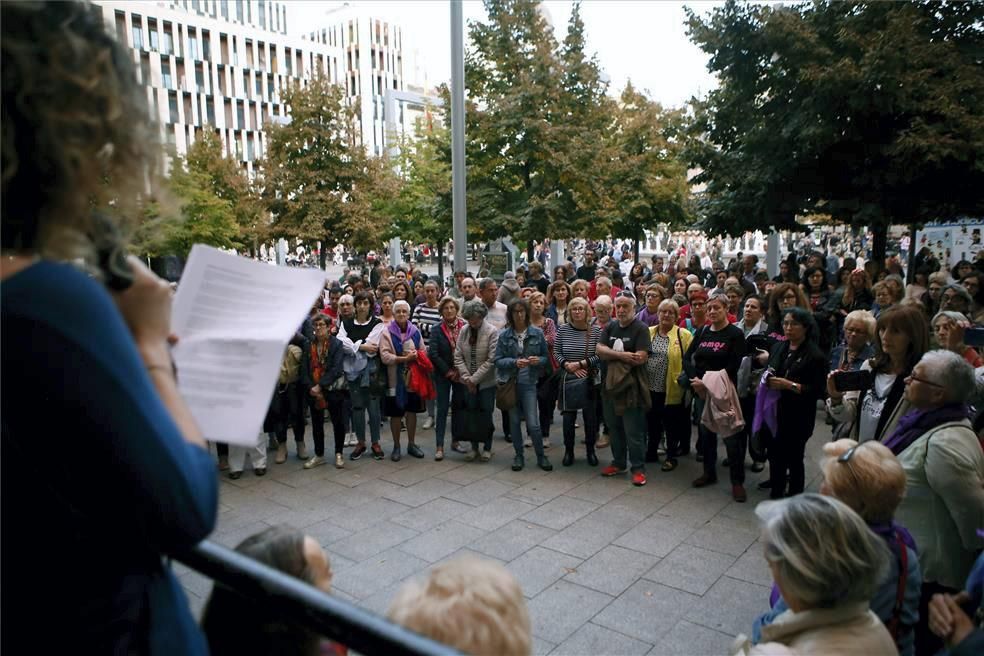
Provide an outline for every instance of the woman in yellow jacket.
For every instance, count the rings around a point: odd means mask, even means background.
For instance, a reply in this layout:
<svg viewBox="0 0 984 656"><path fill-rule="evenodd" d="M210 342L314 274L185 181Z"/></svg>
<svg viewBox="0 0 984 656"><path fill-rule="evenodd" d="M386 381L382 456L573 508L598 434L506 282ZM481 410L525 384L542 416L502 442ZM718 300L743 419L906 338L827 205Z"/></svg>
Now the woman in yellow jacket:
<svg viewBox="0 0 984 656"><path fill-rule="evenodd" d="M675 301L668 299L661 302L657 309L658 324L649 328L650 340L649 357L646 366L652 403L647 416L648 428L647 463L659 463L658 447L665 430L666 438L666 459L662 466L662 471L671 471L677 467L677 457L690 453L690 424L688 416L689 404L685 404L685 391L677 383L677 378L683 370L683 358L693 338L689 331L678 327L679 307Z"/></svg>

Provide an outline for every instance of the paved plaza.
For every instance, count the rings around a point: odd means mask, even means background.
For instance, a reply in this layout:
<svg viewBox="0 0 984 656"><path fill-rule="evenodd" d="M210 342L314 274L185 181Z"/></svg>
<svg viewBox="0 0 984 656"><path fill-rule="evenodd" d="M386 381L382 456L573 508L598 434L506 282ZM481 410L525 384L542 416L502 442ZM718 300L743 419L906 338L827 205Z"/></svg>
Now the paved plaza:
<svg viewBox="0 0 984 656"><path fill-rule="evenodd" d="M235 482L222 475L219 522L212 539L231 547L271 524L289 524L318 539L328 553L334 573L333 594L383 614L400 584L446 559L468 553L501 561L517 577L529 602L536 654L620 654L685 655L724 654L737 633L749 633L752 619L767 608L771 580L763 557L753 508L768 495L755 486L768 475L747 472L748 503L732 502L727 471L719 466L719 484L701 490L690 487L701 467L690 454L674 472L664 473L650 465L648 486L635 489L626 475L606 480L586 464L580 443L574 467L559 466L563 452L558 414L551 433L553 473L538 470L530 448L525 471L510 471L513 452L497 428L492 461L465 463L463 455L449 451L444 462L434 462L434 430L419 431L418 442L427 454L423 461L405 455L400 463L366 457L337 471L331 463L305 472L289 437L290 459L283 465L274 465L271 451L267 476L255 477L249 469ZM178 574L197 614L212 587L208 579L178 564ZM820 447L831 435L820 415L807 451L807 479L816 490ZM598 451L602 466L609 463L610 449ZM388 457L391 441L385 436L382 442Z"/></svg>

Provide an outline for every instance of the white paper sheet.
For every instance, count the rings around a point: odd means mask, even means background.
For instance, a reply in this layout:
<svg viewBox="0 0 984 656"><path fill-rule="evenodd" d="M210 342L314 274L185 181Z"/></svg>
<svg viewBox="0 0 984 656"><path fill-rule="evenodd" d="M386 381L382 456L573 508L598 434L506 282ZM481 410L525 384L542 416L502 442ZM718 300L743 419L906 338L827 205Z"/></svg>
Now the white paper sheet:
<svg viewBox="0 0 984 656"><path fill-rule="evenodd" d="M325 274L322 270L272 266L233 255L202 245L194 245L184 270L172 309L172 332L180 338L172 353L178 370L178 386L207 440L249 446L255 444L272 397L286 344L301 324L324 286Z"/></svg>

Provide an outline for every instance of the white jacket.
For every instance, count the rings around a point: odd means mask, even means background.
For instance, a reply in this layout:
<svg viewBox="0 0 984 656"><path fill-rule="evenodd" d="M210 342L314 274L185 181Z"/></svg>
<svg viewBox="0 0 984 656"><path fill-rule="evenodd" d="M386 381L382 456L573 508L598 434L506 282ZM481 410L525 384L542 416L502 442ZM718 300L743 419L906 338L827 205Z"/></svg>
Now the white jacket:
<svg viewBox="0 0 984 656"><path fill-rule="evenodd" d="M772 624L763 627L761 643L753 646L745 635L737 636L730 655L767 656L827 656L856 654L866 656L896 656L898 652L892 637L876 614L870 611L867 603L858 603L831 609L812 609L797 613L789 610L779 615Z"/></svg>

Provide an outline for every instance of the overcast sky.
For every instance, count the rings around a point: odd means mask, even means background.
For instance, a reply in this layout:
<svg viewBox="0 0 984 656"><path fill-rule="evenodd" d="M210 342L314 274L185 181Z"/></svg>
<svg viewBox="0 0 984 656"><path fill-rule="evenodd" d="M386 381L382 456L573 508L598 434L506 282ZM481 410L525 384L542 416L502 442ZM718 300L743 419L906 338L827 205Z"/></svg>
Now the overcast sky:
<svg viewBox="0 0 984 656"><path fill-rule="evenodd" d="M688 2L637 0L585 0L582 4L582 16L585 26L589 53L594 52L610 79L613 94L623 87L629 78L636 87L648 90L650 97L668 106L679 106L694 95L702 95L715 86L715 80L706 70L707 57L686 37L684 6L689 6L705 14L716 2ZM416 48L432 86L450 79L450 27L449 4L446 0L349 0L351 5L365 7L376 16L390 19L404 28L404 48ZM323 25L325 11L342 3L310 0L288 0L288 29L295 33L309 31ZM554 24L558 42L563 39L571 11L572 2L560 0L548 0L545 4ZM485 19L482 2L474 0L463 2L467 36L467 21Z"/></svg>

